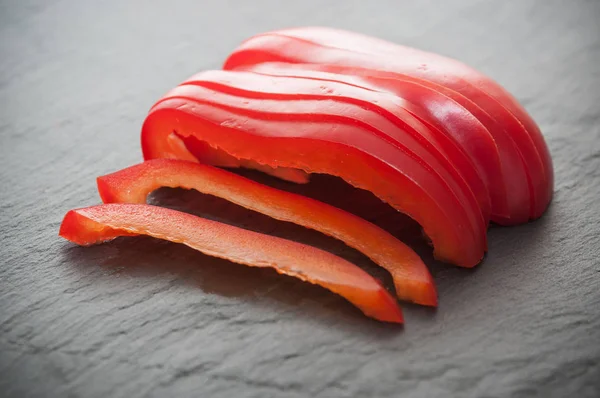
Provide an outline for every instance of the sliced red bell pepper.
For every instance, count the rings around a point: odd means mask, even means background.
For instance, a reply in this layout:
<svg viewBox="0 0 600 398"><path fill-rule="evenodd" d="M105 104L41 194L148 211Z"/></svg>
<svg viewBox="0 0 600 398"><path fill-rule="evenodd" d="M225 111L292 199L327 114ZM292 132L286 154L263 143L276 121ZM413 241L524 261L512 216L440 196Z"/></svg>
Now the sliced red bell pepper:
<svg viewBox="0 0 600 398"><path fill-rule="evenodd" d="M510 224L525 222L529 217L537 218L545 211L552 197L553 183L553 169L548 149L538 127L513 97L490 79L459 62L437 55L349 32L323 28L299 28L261 34L249 39L236 49L225 63L224 68L229 69L265 62L277 62L323 64L368 69L377 73L386 72L421 79L450 89L450 97L472 112L493 135L499 148L509 200L528 190L528 217L523 220L518 207L523 207L526 202L522 201L511 207L510 219L498 220Z"/></svg>
<svg viewBox="0 0 600 398"><path fill-rule="evenodd" d="M515 136L519 135L518 130L524 130L529 134L542 163L546 185L541 185L543 181L533 181L534 186L540 183L542 192L549 190L548 194L551 199L553 187L553 169L552 160L546 143L539 127L518 101L498 83L475 69L456 60L436 54L400 45L379 39L352 32L328 28L313 27L309 28L286 29L279 32L283 34L328 44L340 48L391 57L405 57L409 55L426 60L426 66L420 65L416 68L415 73L428 80L434 81L447 87L460 88L459 92L477 102L486 103L484 109L489 109L490 115L495 116L494 110L502 111L504 107L510 114L497 115ZM417 59L411 60L400 60L409 70L415 67ZM519 147L526 152L527 148ZM528 144L526 139L522 145ZM542 205L542 212L546 209ZM464 87L465 82L469 84Z"/></svg>
<svg viewBox="0 0 600 398"><path fill-rule="evenodd" d="M371 276L358 267L334 255L310 246L212 221L174 210L143 204L106 204L68 211L61 225L59 235L68 240L80 245L88 245L105 242L120 236L148 235L156 238L184 244L205 254L250 266L274 268L277 272L319 285L347 299L367 315L381 321L403 323L402 313L396 302L384 288Z"/></svg>
<svg viewBox="0 0 600 398"><path fill-rule="evenodd" d="M438 131L429 128L402 107L403 103L396 96L341 82L326 81L327 74L321 73L321 79L289 78L265 78L254 74L217 71L208 71L197 74L169 92L166 97L197 98L205 98L210 96L212 102L216 102L223 98L220 102L228 107L236 103L231 97L220 95L222 93L239 97L238 106L247 109L252 105L246 98L283 101L290 100L328 100L333 97L337 102L355 105L365 109L359 121L377 130L376 134L385 134L394 142L401 145L413 153L430 166L449 186L465 206L482 215L474 215L479 228L485 230L490 213L489 195L481 184L471 187L457 168L466 159L459 157L462 153ZM260 101L261 109L266 101ZM474 189L480 189L475 197ZM337 112L341 116L345 116L343 112ZM472 164L470 170L474 172ZM341 110L349 109L340 107Z"/></svg>
<svg viewBox="0 0 600 398"><path fill-rule="evenodd" d="M490 217L491 210L490 193L487 185L466 152L454 138L434 125L419 108L404 98L384 92L375 85L366 80L348 75L320 71L327 66L300 64L264 63L245 67L244 70L265 75L317 80L322 83L316 93L308 91L316 88L303 84L302 80L296 80L297 87L296 92L308 98L323 98L323 90L336 95L336 99L350 102L370 109L394 123L401 129L413 136L416 141L430 153L421 157L431 166L439 170L447 169L459 184L464 180L468 188L463 185L462 189L471 191L475 196L486 223ZM282 94L276 93L278 81L273 78L272 83L275 87L256 86L252 80L242 75L237 77L246 80L243 91L238 91L230 85L232 79L228 76L221 79L210 71L210 80L206 81L206 74L198 74L183 84L193 84L248 96L253 92L259 92L267 98L275 98ZM391 130L381 125L382 130L395 137ZM488 141L495 150L495 145L488 133ZM422 153L422 149L417 147L416 152ZM437 158L431 162L431 156ZM422 93L413 94L422 96ZM502 198L506 197L503 191Z"/></svg>
<svg viewBox="0 0 600 398"><path fill-rule="evenodd" d="M502 218L509 217L507 198L497 146L493 138L485 127L466 109L442 92L449 90L442 87L437 87L424 81L406 76L387 77L384 73L376 74L371 70L331 65L275 63L262 63L240 67L236 69L276 76L294 76L321 80L342 82L374 90L386 90L398 96L402 101L402 107L422 122L439 140L433 144L446 151L448 158L469 184L478 198L483 213Z"/></svg>
<svg viewBox="0 0 600 398"><path fill-rule="evenodd" d="M145 159L172 158L193 160L205 156L205 152L194 156L192 146L186 146L186 137L192 137L243 162L250 161L275 168L298 169L310 173L325 173L340 177L357 187L369 190L381 199L419 222L433 242L436 258L463 266L474 266L482 259L486 246L485 226L480 211L451 177L443 178L438 174L445 170L434 170L422 157L426 155L426 151L416 153L406 146L411 136L387 123L387 133L375 127L387 121L368 108L337 99L335 93L323 93L326 98L318 100L305 99L300 95L294 97L295 85L284 83L293 79L285 78L279 88L283 94L275 99L262 99L265 93L245 96L229 94L193 85L180 86L169 93L152 108L142 127L142 146ZM253 74L252 78L267 86L275 78ZM310 79L304 79L303 85L321 87L323 83ZM241 72L220 72L236 76L241 76Z"/></svg>
<svg viewBox="0 0 600 398"><path fill-rule="evenodd" d="M149 193L161 187L194 189L200 192L222 198L236 204L279 220L290 222L315 230L343 241L350 246L360 251L392 274L398 298L429 306L437 306L437 295L430 273L425 265L414 251L385 231L361 218L329 205L309 198L266 186L227 171L210 166L186 161L166 159L155 159L97 178L98 190L104 203L145 203Z"/></svg>

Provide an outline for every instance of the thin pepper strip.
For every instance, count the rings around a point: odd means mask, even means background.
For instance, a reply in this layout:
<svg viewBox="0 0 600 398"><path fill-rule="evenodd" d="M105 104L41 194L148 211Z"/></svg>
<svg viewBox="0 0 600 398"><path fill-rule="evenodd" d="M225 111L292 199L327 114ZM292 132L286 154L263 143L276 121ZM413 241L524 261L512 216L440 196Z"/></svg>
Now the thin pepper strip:
<svg viewBox="0 0 600 398"><path fill-rule="evenodd" d="M382 229L354 215L324 203L299 195L269 187L227 171L210 166L187 161L167 159L155 159L97 178L98 190L104 203L146 203L148 194L161 187L193 189L203 193L222 198L236 204L279 220L290 222L318 231L345 242L349 246L358 250L391 273L395 285L397 296L401 299L429 306L437 306L437 296L433 281L427 267L413 250Z"/></svg>
<svg viewBox="0 0 600 398"><path fill-rule="evenodd" d="M444 180L424 162L401 145L361 121L371 115L365 108L337 101L334 95L326 101L296 100L266 100L222 94L213 91L211 95L193 96L187 91L185 96L167 95L152 108L142 127L142 147L145 159L170 158L196 160L185 140L192 137L237 159L249 160L275 168L281 167L334 175L342 178L352 185L371 191L381 199L416 220L432 240L436 258L469 268L480 261L486 248L485 232L473 209L460 202ZM262 75L265 83L273 78ZM226 72L234 75L241 72Z"/></svg>
<svg viewBox="0 0 600 398"><path fill-rule="evenodd" d="M274 268L278 273L288 275L323 287L345 298L357 307L366 315L381 321L396 323L403 323L402 313L393 297L371 276L356 266L332 254L307 245L247 230L169 209L143 204L105 204L70 211L65 215L59 231L60 236L76 244L85 246L108 241L120 236L148 235L156 238L184 244L207 255L254 267L265 267Z"/></svg>
<svg viewBox="0 0 600 398"><path fill-rule="evenodd" d="M499 216L498 221L507 224L517 224L542 215L551 200L553 187L553 173L551 160L548 149L538 127L513 97L489 78L457 61L433 54L353 33L331 29L310 27L271 32L258 35L247 40L233 52L224 65L225 70L265 62L277 62L325 64L368 69L377 73L385 72L418 78L450 89L454 93L451 98L464 105L476 106L477 114L473 113L476 117L483 116L488 120L480 119L495 137L501 152L501 159L505 168L505 183L512 184L507 189L509 199L515 197L514 193L529 191L527 217L523 219L519 210L524 202L515 203L509 218L503 219ZM512 174L509 168L518 171Z"/></svg>

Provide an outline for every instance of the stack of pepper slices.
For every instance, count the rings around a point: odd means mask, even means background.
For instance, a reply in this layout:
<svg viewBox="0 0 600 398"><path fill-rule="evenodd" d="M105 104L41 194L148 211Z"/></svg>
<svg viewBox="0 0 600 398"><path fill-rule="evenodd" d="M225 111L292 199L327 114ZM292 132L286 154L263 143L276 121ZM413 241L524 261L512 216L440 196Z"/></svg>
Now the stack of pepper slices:
<svg viewBox="0 0 600 398"><path fill-rule="evenodd" d="M399 299L429 306L437 306L436 290L428 269L413 250L378 227L354 215L318 201L266 186L232 173L227 168L251 168L296 183L307 183L312 172L337 176L354 186L368 191L418 222L431 241L436 259L463 267L473 267L481 261L487 248L486 232L490 221L503 225L517 225L542 216L552 198L554 170L547 146L536 123L509 93L489 78L458 61L351 32L311 27L261 33L243 42L227 59L222 70L199 72L170 91L152 107L143 124L140 138L145 162L97 179L102 205L68 211L60 228L60 236L80 245L90 245L123 236L146 235L184 244L209 255L252 266L267 267L329 289L347 299L365 314L381 321L403 323L403 317L397 302L379 282L354 264L317 248L160 207L145 204L148 194L159 187L181 187L213 195L279 220L289 221L334 237L360 251L391 273Z"/></svg>

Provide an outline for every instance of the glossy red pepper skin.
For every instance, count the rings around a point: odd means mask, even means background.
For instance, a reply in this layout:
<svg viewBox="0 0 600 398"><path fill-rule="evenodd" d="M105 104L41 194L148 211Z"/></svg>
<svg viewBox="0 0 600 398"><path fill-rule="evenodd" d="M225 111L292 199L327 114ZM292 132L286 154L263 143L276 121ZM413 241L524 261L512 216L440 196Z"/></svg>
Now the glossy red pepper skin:
<svg viewBox="0 0 600 398"><path fill-rule="evenodd" d="M331 65L275 63L262 63L240 67L236 69L275 76L293 76L328 81L336 81L359 86L374 90L390 92L402 99L402 106L424 124L434 135L443 141L431 142L438 147L446 151L448 158L469 184L476 195L486 219L503 218L509 217L507 197L498 150L493 138L487 130L472 113L444 94L445 88L412 77L376 73L372 70Z"/></svg>
<svg viewBox="0 0 600 398"><path fill-rule="evenodd" d="M187 161L167 159L155 159L97 178L99 193L104 203L145 203L149 193L161 187L194 189L200 192L225 199L233 203L283 221L291 222L323 233L343 241L350 246L360 251L391 273L396 289L397 296L401 299L424 305L437 306L437 294L430 274L425 265L413 250L380 228L356 216L324 203L299 195L272 188L227 171L210 166Z"/></svg>
<svg viewBox="0 0 600 398"><path fill-rule="evenodd" d="M254 232L169 209L142 204L106 204L70 211L65 215L59 231L60 236L79 245L88 245L105 242L120 236L148 235L156 238L184 244L205 254L250 266L274 268L277 272L319 285L347 299L368 316L381 321L396 323L403 323L402 313L396 302L382 286L373 277L354 265L334 255L313 247L275 237Z"/></svg>
<svg viewBox="0 0 600 398"><path fill-rule="evenodd" d="M241 95L247 82L243 79L237 87L233 77L239 78L244 73L219 71L220 77L229 74L231 81L229 86L237 89L235 96L231 90L211 89L187 82L171 91L152 108L142 127L142 146L145 159L166 158L196 160L200 157L206 158L206 153L193 155L191 146L185 144L192 137L226 153L229 158L249 161L274 168L295 169L338 176L355 186L369 190L381 199L419 222L433 242L435 255L438 259L463 266L474 266L481 260L486 248L485 223L472 193L464 189L464 181L441 178L439 172L451 173L451 169L434 170L422 157L430 154L424 149L412 144L413 151L406 146L414 137L406 134L375 111L336 98L335 94L323 92L321 99L309 99L294 95L296 86L289 84L293 79L281 78L277 99L263 99L265 92ZM275 78L248 73L248 78L266 86ZM302 86L320 89L322 82L304 79ZM210 80L216 72L203 74L205 80ZM381 131L377 126L386 124L388 132ZM191 80L202 81L198 76Z"/></svg>
<svg viewBox="0 0 600 398"><path fill-rule="evenodd" d="M549 151L537 125L513 97L500 86L489 78L459 62L448 58L354 33L324 28L298 28L260 34L246 41L232 53L224 65L224 69L232 69L265 62L276 62L322 64L367 69L379 74L383 72L420 79L450 89L446 94L473 113L495 138L500 154L508 199L514 198L516 203L509 204L510 218L497 217L497 221L506 224L517 224L542 215L551 200L553 188L553 169ZM523 203L528 203L527 216L523 217ZM526 195L527 202L522 201Z"/></svg>
<svg viewBox="0 0 600 398"><path fill-rule="evenodd" d="M268 79L264 77L246 73L234 73L219 71L208 71L197 74L169 92L166 97L201 98L209 96L213 102L221 101L225 106L235 104L231 97L219 94L226 94L240 97L237 106L247 109L262 109L262 105L272 100L285 102L291 100L323 101L333 99L341 105L339 110L329 110L328 113L343 117L348 111L359 107L364 108L362 118L355 123L361 123L378 135L386 137L387 141L401 146L417 156L439 175L464 205L475 213L477 228L485 230L490 214L489 195L481 184L471 186L460 171L465 170L456 166L468 162L444 135L424 124L403 108L403 101L393 95L338 81L326 80L327 74L321 73L321 79L274 77ZM259 108L253 108L247 98L264 100L259 103Z"/></svg>

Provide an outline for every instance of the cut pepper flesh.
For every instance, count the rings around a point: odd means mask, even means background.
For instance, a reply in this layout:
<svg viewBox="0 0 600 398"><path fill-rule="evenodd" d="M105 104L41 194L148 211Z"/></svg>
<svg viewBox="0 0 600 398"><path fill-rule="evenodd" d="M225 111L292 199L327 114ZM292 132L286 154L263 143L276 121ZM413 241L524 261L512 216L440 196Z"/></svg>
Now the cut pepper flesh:
<svg viewBox="0 0 600 398"><path fill-rule="evenodd" d="M495 137L503 167L507 169L512 168L516 173L503 170L509 199L515 198L515 193L528 192L528 202L527 217L523 217L519 209L524 207L522 200L513 206L509 218L498 217L498 221L507 224L517 224L542 215L551 200L553 187L553 171L549 151L537 125L512 96L489 78L457 61L433 54L354 33L324 28L299 28L261 34L247 40L233 52L224 65L225 70L266 62L277 62L323 64L369 69L377 73L386 72L418 78L447 88L454 93L451 98L464 105L466 100L479 109L477 114L473 113Z"/></svg>
<svg viewBox="0 0 600 398"><path fill-rule="evenodd" d="M302 196L272 188L218 168L193 162L165 159L155 159L97 178L100 196L105 203L145 203L149 193L161 187L193 189L203 193L226 199L233 203L283 221L287 221L313 229L343 241L350 246L360 251L391 273L398 298L429 306L437 306L437 296L431 276L424 263L414 251L382 229L354 215L324 203Z"/></svg>
<svg viewBox="0 0 600 398"><path fill-rule="evenodd" d="M319 285L347 299L367 315L378 320L402 324L403 318L401 312L395 300L373 277L356 266L330 253L299 243L247 230L169 209L143 204L105 204L69 211L65 216L60 228L60 236L79 245L88 245L105 242L120 236L146 235L161 239L184 244L205 254L250 266L274 268L277 272Z"/></svg>
<svg viewBox="0 0 600 398"><path fill-rule="evenodd" d="M486 235L480 209L469 206L456 195L466 193L451 189L427 163L397 142L361 121L371 116L367 109L335 100L335 96L325 101L295 99L283 100L267 100L223 94L212 91L212 95L193 95L187 86L183 95L176 90L166 96L152 108L142 127L142 146L145 159L164 158L195 159L183 139L193 137L237 159L248 160L275 168L281 167L334 175L342 178L352 185L369 190L381 199L416 220L432 240L436 257L441 260L464 266L474 266L480 261L486 248ZM273 78L262 76L265 83Z"/></svg>

